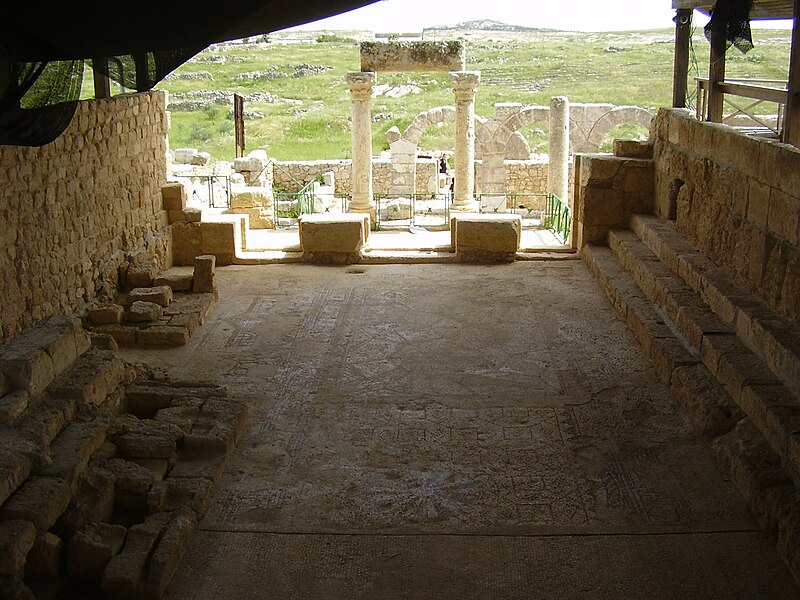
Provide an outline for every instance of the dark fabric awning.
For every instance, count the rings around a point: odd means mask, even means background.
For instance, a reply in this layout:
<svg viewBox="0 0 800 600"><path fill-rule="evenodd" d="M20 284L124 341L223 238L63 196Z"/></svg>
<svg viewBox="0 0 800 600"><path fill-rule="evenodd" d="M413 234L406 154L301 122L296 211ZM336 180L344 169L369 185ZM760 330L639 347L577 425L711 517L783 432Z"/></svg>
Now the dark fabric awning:
<svg viewBox="0 0 800 600"><path fill-rule="evenodd" d="M191 2L171 0L142 0L135 2L82 1L70 2L63 0L59 3L11 2L0 10L0 60L4 52L13 62L30 62L85 59L102 56L114 56L189 47L203 48L212 43L271 32L320 19L370 4L376 0L197 0Z"/></svg>
<svg viewBox="0 0 800 600"><path fill-rule="evenodd" d="M122 3L93 0L80 2L62 1L58 3L16 2L0 9L0 144L39 146L50 142L63 132L73 116L80 93L85 63L97 72L123 84L127 90L149 90L169 73L212 43L264 34L327 17L370 4L376 0L195 0L191 2L171 0L142 0Z"/></svg>

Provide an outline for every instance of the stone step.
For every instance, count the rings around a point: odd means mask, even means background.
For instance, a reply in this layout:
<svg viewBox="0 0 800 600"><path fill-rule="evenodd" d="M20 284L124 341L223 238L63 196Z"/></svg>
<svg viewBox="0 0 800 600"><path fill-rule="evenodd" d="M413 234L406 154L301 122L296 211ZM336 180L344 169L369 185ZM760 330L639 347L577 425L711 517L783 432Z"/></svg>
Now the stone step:
<svg viewBox="0 0 800 600"><path fill-rule="evenodd" d="M738 337L735 330L714 312L692 285L666 264L631 231L613 230L608 235L609 248L590 246L584 256L619 312L624 315L630 328L650 357L663 379L670 384L673 392L701 430L716 435L726 432L742 415L747 415L778 457L783 457L795 472L800 472L800 445L794 433L800 424L800 401ZM651 349L656 336L652 314L661 315L663 325L678 338L695 359L695 364L688 363L672 367L658 363ZM674 248L684 242L677 234L668 242L662 240L662 244ZM702 265L703 258L693 254L683 264ZM635 314L652 316L642 321L644 328L637 321Z"/></svg>
<svg viewBox="0 0 800 600"><path fill-rule="evenodd" d="M647 245L656 256L676 273L696 292L721 320L734 330L739 338L748 349L757 355L795 396L800 397L800 329L788 319L770 308L754 294L730 281L730 277L719 267L698 250L667 221L646 215L634 215L631 220L631 228Z"/></svg>

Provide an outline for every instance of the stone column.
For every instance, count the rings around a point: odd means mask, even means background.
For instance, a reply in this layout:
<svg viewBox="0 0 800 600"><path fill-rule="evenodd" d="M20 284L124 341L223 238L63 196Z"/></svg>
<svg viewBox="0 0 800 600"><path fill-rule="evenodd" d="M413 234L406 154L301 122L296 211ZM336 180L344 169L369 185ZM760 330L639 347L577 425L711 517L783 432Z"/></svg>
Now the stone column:
<svg viewBox="0 0 800 600"><path fill-rule="evenodd" d="M455 99L455 163L454 186L454 200L450 207L450 211L465 212L479 212L479 203L473 199L475 182L474 177L475 145L475 93L480 80L480 72L457 71L450 73Z"/></svg>
<svg viewBox="0 0 800 600"><path fill-rule="evenodd" d="M548 193L557 195L565 202L569 202L569 123L570 119L568 97L553 97L550 102L549 121L549 148Z"/></svg>
<svg viewBox="0 0 800 600"><path fill-rule="evenodd" d="M372 201L372 159L371 136L371 104L372 90L376 80L376 74L372 72L352 72L347 74L347 81L351 96L352 126L352 165L351 180L352 200L349 208L349 212L374 212Z"/></svg>

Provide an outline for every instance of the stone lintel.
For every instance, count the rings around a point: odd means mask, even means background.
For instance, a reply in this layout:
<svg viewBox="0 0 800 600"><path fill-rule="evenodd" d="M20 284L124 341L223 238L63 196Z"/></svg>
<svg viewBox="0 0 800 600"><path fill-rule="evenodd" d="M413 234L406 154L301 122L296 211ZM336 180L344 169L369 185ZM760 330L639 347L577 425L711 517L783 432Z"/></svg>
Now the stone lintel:
<svg viewBox="0 0 800 600"><path fill-rule="evenodd" d="M408 72L464 71L466 62L465 55L465 46L463 41L453 40L449 41L377 42L362 42L360 46L361 66L361 71Z"/></svg>

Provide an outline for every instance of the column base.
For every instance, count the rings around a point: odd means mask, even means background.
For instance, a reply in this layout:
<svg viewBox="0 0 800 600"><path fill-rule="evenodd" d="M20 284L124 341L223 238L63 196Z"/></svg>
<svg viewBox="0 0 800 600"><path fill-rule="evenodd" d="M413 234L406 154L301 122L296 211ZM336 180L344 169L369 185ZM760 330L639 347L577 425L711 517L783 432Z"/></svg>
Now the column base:
<svg viewBox="0 0 800 600"><path fill-rule="evenodd" d="M449 207L449 211L452 213L476 213L480 212L480 202L472 200L471 201L461 202L456 202L452 203Z"/></svg>
<svg viewBox="0 0 800 600"><path fill-rule="evenodd" d="M376 212L374 206L353 206L352 204L348 207L347 212L349 213L370 214L371 223L374 224L376 221Z"/></svg>

